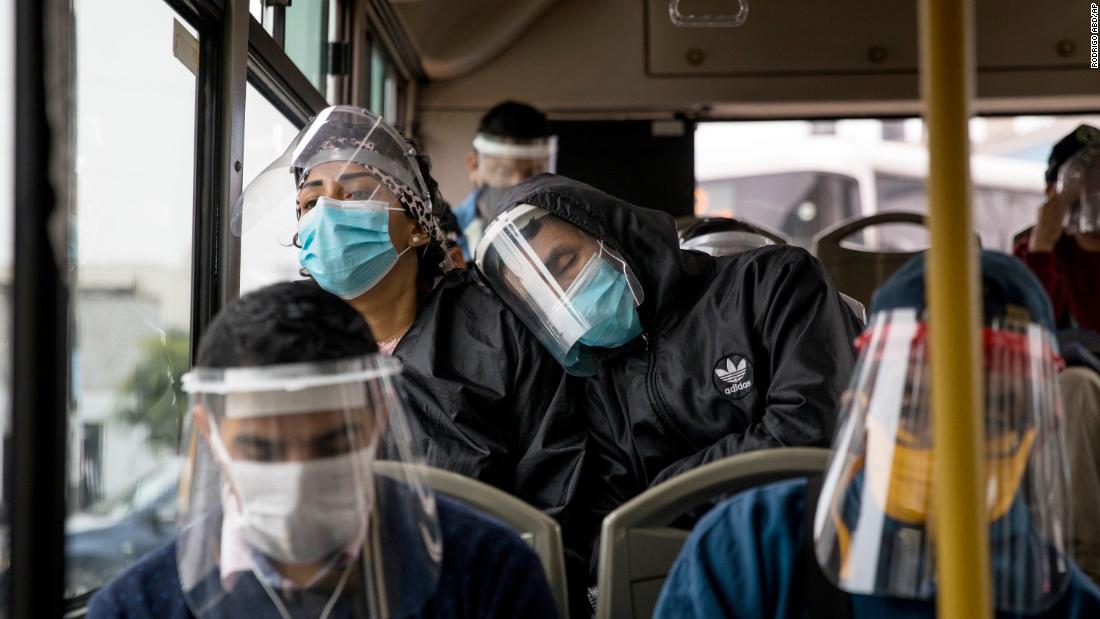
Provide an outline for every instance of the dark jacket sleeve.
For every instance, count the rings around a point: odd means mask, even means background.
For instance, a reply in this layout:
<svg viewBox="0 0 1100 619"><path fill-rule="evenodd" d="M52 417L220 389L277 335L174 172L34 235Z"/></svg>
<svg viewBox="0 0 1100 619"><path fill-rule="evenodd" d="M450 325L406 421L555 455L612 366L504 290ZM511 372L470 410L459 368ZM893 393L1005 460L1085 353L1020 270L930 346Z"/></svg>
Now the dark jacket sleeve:
<svg viewBox="0 0 1100 619"><path fill-rule="evenodd" d="M575 495L586 446L587 434L582 413L574 406L584 385L579 379L569 376L524 325L509 312L502 317L503 337L512 344L510 363L513 383L510 392L510 408L517 418L517 464L515 473L516 495L560 521L564 528L569 515L564 511Z"/></svg>
<svg viewBox="0 0 1100 619"><path fill-rule="evenodd" d="M766 355L770 378L763 414L743 432L724 436L713 444L668 466L655 477L651 485L706 463L740 453L767 448L799 446L827 446L834 430L839 398L849 379L854 363L855 324L820 263L805 251L786 252L783 260L760 265L755 271L757 277L745 281L755 287L752 295L755 319L753 325L759 344Z"/></svg>
<svg viewBox="0 0 1100 619"><path fill-rule="evenodd" d="M496 296L464 275L452 275L433 294L395 352L404 364L403 380L413 412L426 437L425 448L428 463L480 480L511 493L556 517L572 495L585 446L585 426L572 420L571 381L558 364Z"/></svg>

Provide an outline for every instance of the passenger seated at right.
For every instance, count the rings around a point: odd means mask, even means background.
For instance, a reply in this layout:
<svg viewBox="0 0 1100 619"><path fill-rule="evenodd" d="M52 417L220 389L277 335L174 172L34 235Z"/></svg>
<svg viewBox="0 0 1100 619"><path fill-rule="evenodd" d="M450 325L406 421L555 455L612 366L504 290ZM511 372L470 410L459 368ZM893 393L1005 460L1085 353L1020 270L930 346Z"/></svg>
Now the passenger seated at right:
<svg viewBox="0 0 1100 619"><path fill-rule="evenodd" d="M927 331L935 327L924 322L925 262L923 254L912 259L884 284L873 299L871 326L858 338L859 357L841 408L841 427L832 441L835 451L824 477L781 482L743 492L721 503L695 527L667 579L654 616L659 618L704 617L934 617L937 571L931 518L933 441L930 406ZM1059 359L1051 308L1039 282L1014 258L992 252L981 253L984 322L986 512L989 525L993 595L998 617L1029 615L1054 618L1100 617L1100 590L1084 576L1067 554L1070 500L1058 390Z"/></svg>
<svg viewBox="0 0 1100 619"><path fill-rule="evenodd" d="M169 544L151 553L91 597L88 619L177 619L204 618L249 619L421 617L556 617L555 605L537 556L514 532L457 502L433 494L419 477L419 442L409 427L401 391L400 362L379 355L368 326L348 304L319 288L280 283L249 294L229 304L211 324L200 345L196 367L182 378L191 399L192 465L181 480L179 535ZM378 474L375 459L403 464L394 473Z"/></svg>
<svg viewBox="0 0 1100 619"><path fill-rule="evenodd" d="M1100 584L1100 374L1088 367L1067 367L1061 377L1061 391L1064 403L1068 458L1072 474L1071 481L1072 509L1074 526L1072 530L1072 554L1075 561L1094 582Z"/></svg>
<svg viewBox="0 0 1100 619"><path fill-rule="evenodd" d="M1046 200L1039 210L1037 220L1028 238L1017 245L1014 252L1038 277L1050 297L1058 328L1079 326L1100 333L1100 288L1096 284L1100 279L1100 129L1082 124L1072 133L1064 137L1052 149L1046 174Z"/></svg>

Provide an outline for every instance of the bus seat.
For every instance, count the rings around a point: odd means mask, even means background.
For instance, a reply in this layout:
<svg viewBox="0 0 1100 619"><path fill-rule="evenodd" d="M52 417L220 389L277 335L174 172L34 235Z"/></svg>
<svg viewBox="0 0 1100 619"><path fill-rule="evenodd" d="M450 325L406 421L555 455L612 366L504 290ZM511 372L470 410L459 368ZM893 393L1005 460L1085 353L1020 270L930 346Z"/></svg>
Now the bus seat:
<svg viewBox="0 0 1100 619"><path fill-rule="evenodd" d="M850 296L843 293L838 293L844 302L860 321L861 324L865 326L867 322L867 318L866 309L863 303L860 302Z"/></svg>
<svg viewBox="0 0 1100 619"><path fill-rule="evenodd" d="M626 617L639 619L651 617L664 581L690 531L671 527L671 523L680 516L706 502L756 486L789 478L824 473L830 452L820 448L780 448L749 452L714 462L670 479L649 489L609 514L603 521L599 560L597 619Z"/></svg>
<svg viewBox="0 0 1100 619"><path fill-rule="evenodd" d="M560 616L564 619L569 619L562 536L559 524L555 520L523 501L483 482L448 471L425 465L416 465L421 479L435 492L460 501L473 508L501 521L515 530L525 542L529 544L538 556L548 579ZM401 464L390 461L377 461L374 465L375 472L392 477L397 476Z"/></svg>
<svg viewBox="0 0 1100 619"><path fill-rule="evenodd" d="M869 228L886 224L906 224L925 225L924 216L918 213L904 212L885 212L863 217L859 217L841 222L819 233L814 239L814 253L832 277L838 290L866 306L870 304L874 291L917 251L879 251L855 249L843 246L842 241Z"/></svg>
<svg viewBox="0 0 1100 619"><path fill-rule="evenodd" d="M714 233L729 232L739 232L753 234L763 237L770 242L766 244L789 245L791 240L783 234L766 226L731 217L704 217L685 216L676 218L676 226L678 239L682 247L691 240ZM711 255L729 255L725 253Z"/></svg>

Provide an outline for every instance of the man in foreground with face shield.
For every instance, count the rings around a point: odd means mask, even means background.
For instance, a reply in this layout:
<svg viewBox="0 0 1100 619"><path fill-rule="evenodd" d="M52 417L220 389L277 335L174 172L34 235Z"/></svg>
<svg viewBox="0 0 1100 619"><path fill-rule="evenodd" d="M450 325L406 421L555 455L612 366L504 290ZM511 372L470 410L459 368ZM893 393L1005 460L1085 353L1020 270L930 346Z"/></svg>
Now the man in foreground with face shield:
<svg viewBox="0 0 1100 619"><path fill-rule="evenodd" d="M493 107L482 118L473 142L473 149L467 156L468 178L475 189L453 210L463 231L462 248L468 258L473 260L473 252L488 222L492 217L492 209L507 190L520 182L543 173L553 171L556 154L556 138L552 136L546 116L534 107L514 101L506 101Z"/></svg>
<svg viewBox="0 0 1100 619"><path fill-rule="evenodd" d="M513 532L454 502L434 496L421 482L416 466L420 461L400 397L400 363L379 355L368 327L351 307L319 288L279 283L243 297L228 306L211 325L200 346L198 365L182 379L191 397L191 464L181 480L180 533L174 542L148 556L92 597L88 617L240 617L277 619L343 617L476 617L555 616L554 605L537 557ZM380 471L375 460L389 461Z"/></svg>
<svg viewBox="0 0 1100 619"><path fill-rule="evenodd" d="M506 195L477 249L477 267L488 283L570 374L587 377L585 406L590 436L577 504L589 512L588 533L595 536L604 515L654 484L716 459L757 449L785 446L825 446L833 432L836 406L855 358L850 344L858 332L855 318L843 304L819 262L802 249L775 245L720 258L679 249L674 221L668 214L637 207L581 183L555 175L543 175L522 183Z"/></svg>
<svg viewBox="0 0 1100 619"><path fill-rule="evenodd" d="M928 324L924 322L924 255L910 260L875 294L870 327L858 339L859 358L840 411L841 426L833 441L834 453L824 477L775 483L738 494L718 506L697 525L672 570L659 599L656 617L934 617L936 591L935 524L931 519L933 445L930 410ZM1068 483L1057 376L1060 366L1050 307L1038 281L1016 259L992 252L981 253L984 320L985 436L986 501L995 605L999 617L1026 615L1053 617L1100 617L1100 590L1083 575L1067 554L1070 529Z"/></svg>
<svg viewBox="0 0 1100 619"><path fill-rule="evenodd" d="M1082 125L1053 146L1046 175L1046 202L1040 207L1037 221L1028 239L1017 246L1015 252L1039 278L1051 299L1058 328L1079 327L1100 333L1100 287L1096 286L1100 272L1100 130L1087 125Z"/></svg>

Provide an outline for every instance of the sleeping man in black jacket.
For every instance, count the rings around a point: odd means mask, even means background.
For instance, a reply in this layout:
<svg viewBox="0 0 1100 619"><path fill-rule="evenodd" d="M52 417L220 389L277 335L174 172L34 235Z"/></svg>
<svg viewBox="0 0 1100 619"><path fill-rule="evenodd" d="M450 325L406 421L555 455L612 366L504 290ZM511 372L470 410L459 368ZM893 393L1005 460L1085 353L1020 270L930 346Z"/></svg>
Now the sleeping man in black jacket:
<svg viewBox="0 0 1100 619"><path fill-rule="evenodd" d="M584 184L559 176L541 175L516 186L501 202L476 251L477 268L486 280L571 374L587 376L586 401L590 438L582 490L574 499L592 513L593 534L604 515L653 484L714 460L757 449L793 446L827 446L833 433L838 400L855 363L852 342L860 330L857 320L845 306L819 262L800 247L770 246L722 258L679 249L673 218L667 214L637 207Z"/></svg>

